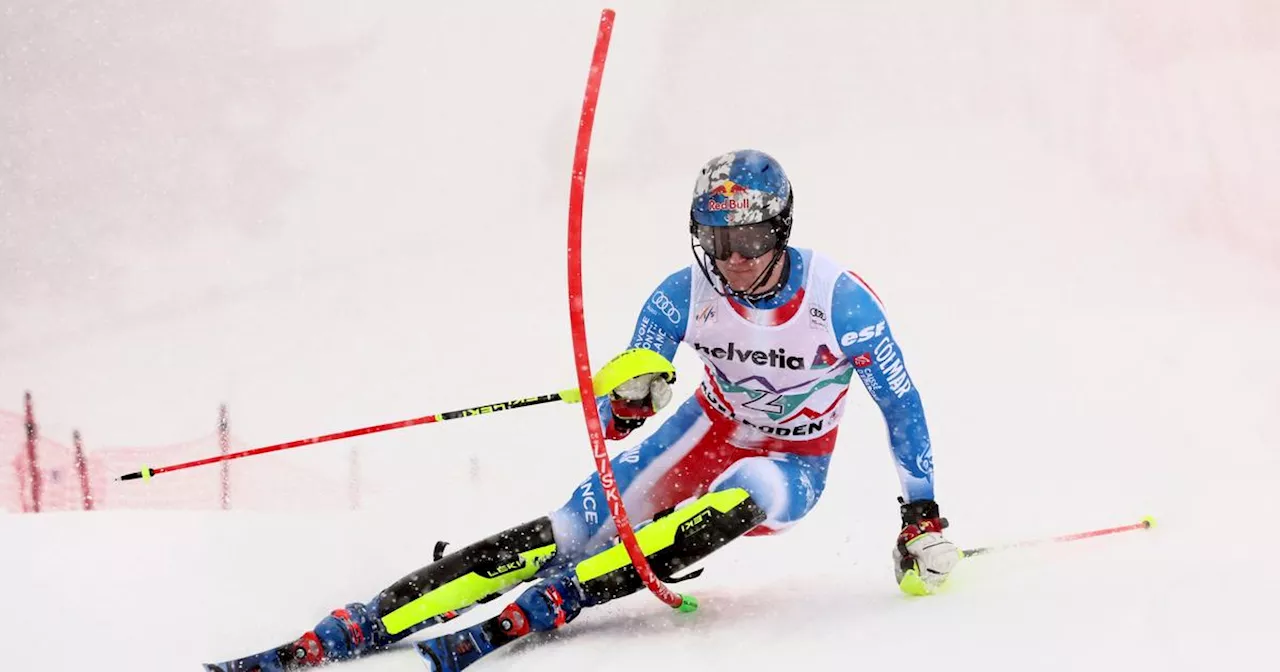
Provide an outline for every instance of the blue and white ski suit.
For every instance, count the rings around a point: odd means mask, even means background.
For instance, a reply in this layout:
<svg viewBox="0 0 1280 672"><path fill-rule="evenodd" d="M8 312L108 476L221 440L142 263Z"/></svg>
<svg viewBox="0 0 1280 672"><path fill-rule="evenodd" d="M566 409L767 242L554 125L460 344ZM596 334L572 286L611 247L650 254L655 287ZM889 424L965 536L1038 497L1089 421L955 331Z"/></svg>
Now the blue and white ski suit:
<svg viewBox="0 0 1280 672"><path fill-rule="evenodd" d="M720 295L698 267L691 266L669 276L650 296L640 313L630 346L649 348L671 360L681 342L694 348L706 368L701 385L660 427L638 445L614 457L612 464L630 519L639 521L706 492L738 487L745 489L769 517L749 535L782 531L806 515L820 498L850 384L856 376L883 412L905 499L933 499L932 451L920 395L908 373L878 296L859 276L808 250L788 247L790 272L782 292L767 302L754 306ZM585 558L610 545L615 534L598 476L594 474L581 483L564 506L550 514L561 561ZM607 401L600 404L603 423L612 419Z"/></svg>

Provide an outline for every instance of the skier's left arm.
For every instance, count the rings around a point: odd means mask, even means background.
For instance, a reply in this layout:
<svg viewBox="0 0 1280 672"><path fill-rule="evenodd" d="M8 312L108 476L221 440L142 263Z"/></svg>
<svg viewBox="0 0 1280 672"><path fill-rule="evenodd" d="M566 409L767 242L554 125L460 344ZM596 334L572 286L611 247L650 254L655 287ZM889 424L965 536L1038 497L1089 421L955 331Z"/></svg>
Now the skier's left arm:
<svg viewBox="0 0 1280 672"><path fill-rule="evenodd" d="M956 546L942 537L943 526L934 494L932 447L920 395L907 370L903 353L893 336L881 303L870 287L849 272L838 278L832 300L832 323L843 354L853 365L864 386L880 408L885 419L903 493L899 501L902 525L894 551L896 573L901 589L912 594L928 594L944 581L960 557Z"/></svg>
<svg viewBox="0 0 1280 672"><path fill-rule="evenodd" d="M934 491L931 442L920 395L908 373L901 350L894 338L879 301L867 286L846 273L838 279L832 302L832 324L844 355L853 365L864 386L880 408L889 431L889 437L905 501L933 499Z"/></svg>

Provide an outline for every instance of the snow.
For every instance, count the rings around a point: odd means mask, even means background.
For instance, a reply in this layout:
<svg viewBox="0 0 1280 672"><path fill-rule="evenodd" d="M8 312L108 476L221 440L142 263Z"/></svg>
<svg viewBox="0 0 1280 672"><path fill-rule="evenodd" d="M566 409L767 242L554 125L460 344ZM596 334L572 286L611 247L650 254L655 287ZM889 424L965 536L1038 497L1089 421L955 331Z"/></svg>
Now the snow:
<svg viewBox="0 0 1280 672"><path fill-rule="evenodd" d="M822 503L785 536L741 540L709 558L703 578L680 586L700 597L701 610L681 615L640 594L591 611L560 633L515 644L474 670L713 668L881 669L904 665L989 670L1266 669L1280 587L1267 565L1280 551L1268 520L1276 509L1280 395L1280 205L1270 184L1280 132L1280 97L1269 81L1280 50L1272 3L1128 3L1125 10L1063 0L982 10L943 5L621 2L592 147L586 199L586 317L597 366L626 342L641 301L666 274L689 262L683 222L696 167L723 150L756 145L781 159L799 191L794 244L815 247L853 267L883 298L932 425L939 500L957 543L970 547L1157 519L1156 530L971 559L942 596L909 600L891 582L897 486L879 413L863 394L849 411ZM9 411L32 389L47 433L83 429L88 446L165 444L207 434L222 401L240 439L259 445L562 389L573 382L564 279L564 227L572 146L599 6L440 5L309 3L135 6L11 1L0 25L0 80L8 82L0 177L0 399ZM361 601L428 560L437 538L461 544L557 507L592 466L580 412L555 404L360 438L362 509L340 513L114 511L0 516L0 626L8 670L177 670L266 648L294 637L344 602ZM251 459L281 500L315 494L303 469L348 464L348 446L333 444ZM420 669L405 649L343 666L355 672ZM698 367L691 352L679 354L677 395L692 392Z"/></svg>

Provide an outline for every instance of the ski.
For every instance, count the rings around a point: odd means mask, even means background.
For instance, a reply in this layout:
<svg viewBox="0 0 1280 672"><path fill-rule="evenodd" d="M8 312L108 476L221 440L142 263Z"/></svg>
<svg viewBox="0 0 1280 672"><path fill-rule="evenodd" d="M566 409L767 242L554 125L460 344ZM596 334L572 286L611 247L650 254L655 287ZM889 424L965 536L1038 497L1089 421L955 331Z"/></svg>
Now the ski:
<svg viewBox="0 0 1280 672"><path fill-rule="evenodd" d="M314 633L308 632L296 641L245 657L217 663L204 663L204 672L288 672L327 664L334 661L323 658L323 650ZM469 611L475 604L463 608L447 612L436 617L432 625L446 623ZM437 546L437 555L443 549Z"/></svg>

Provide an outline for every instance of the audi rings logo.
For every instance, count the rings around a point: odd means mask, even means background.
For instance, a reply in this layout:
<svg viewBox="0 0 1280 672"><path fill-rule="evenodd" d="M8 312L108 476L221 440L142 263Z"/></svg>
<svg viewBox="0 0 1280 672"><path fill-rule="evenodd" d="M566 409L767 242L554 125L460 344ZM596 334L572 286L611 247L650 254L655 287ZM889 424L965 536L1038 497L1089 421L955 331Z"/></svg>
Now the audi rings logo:
<svg viewBox="0 0 1280 672"><path fill-rule="evenodd" d="M680 311L664 292L660 290L653 295L651 301L652 305L660 312L667 316L674 324L680 324L682 317Z"/></svg>

